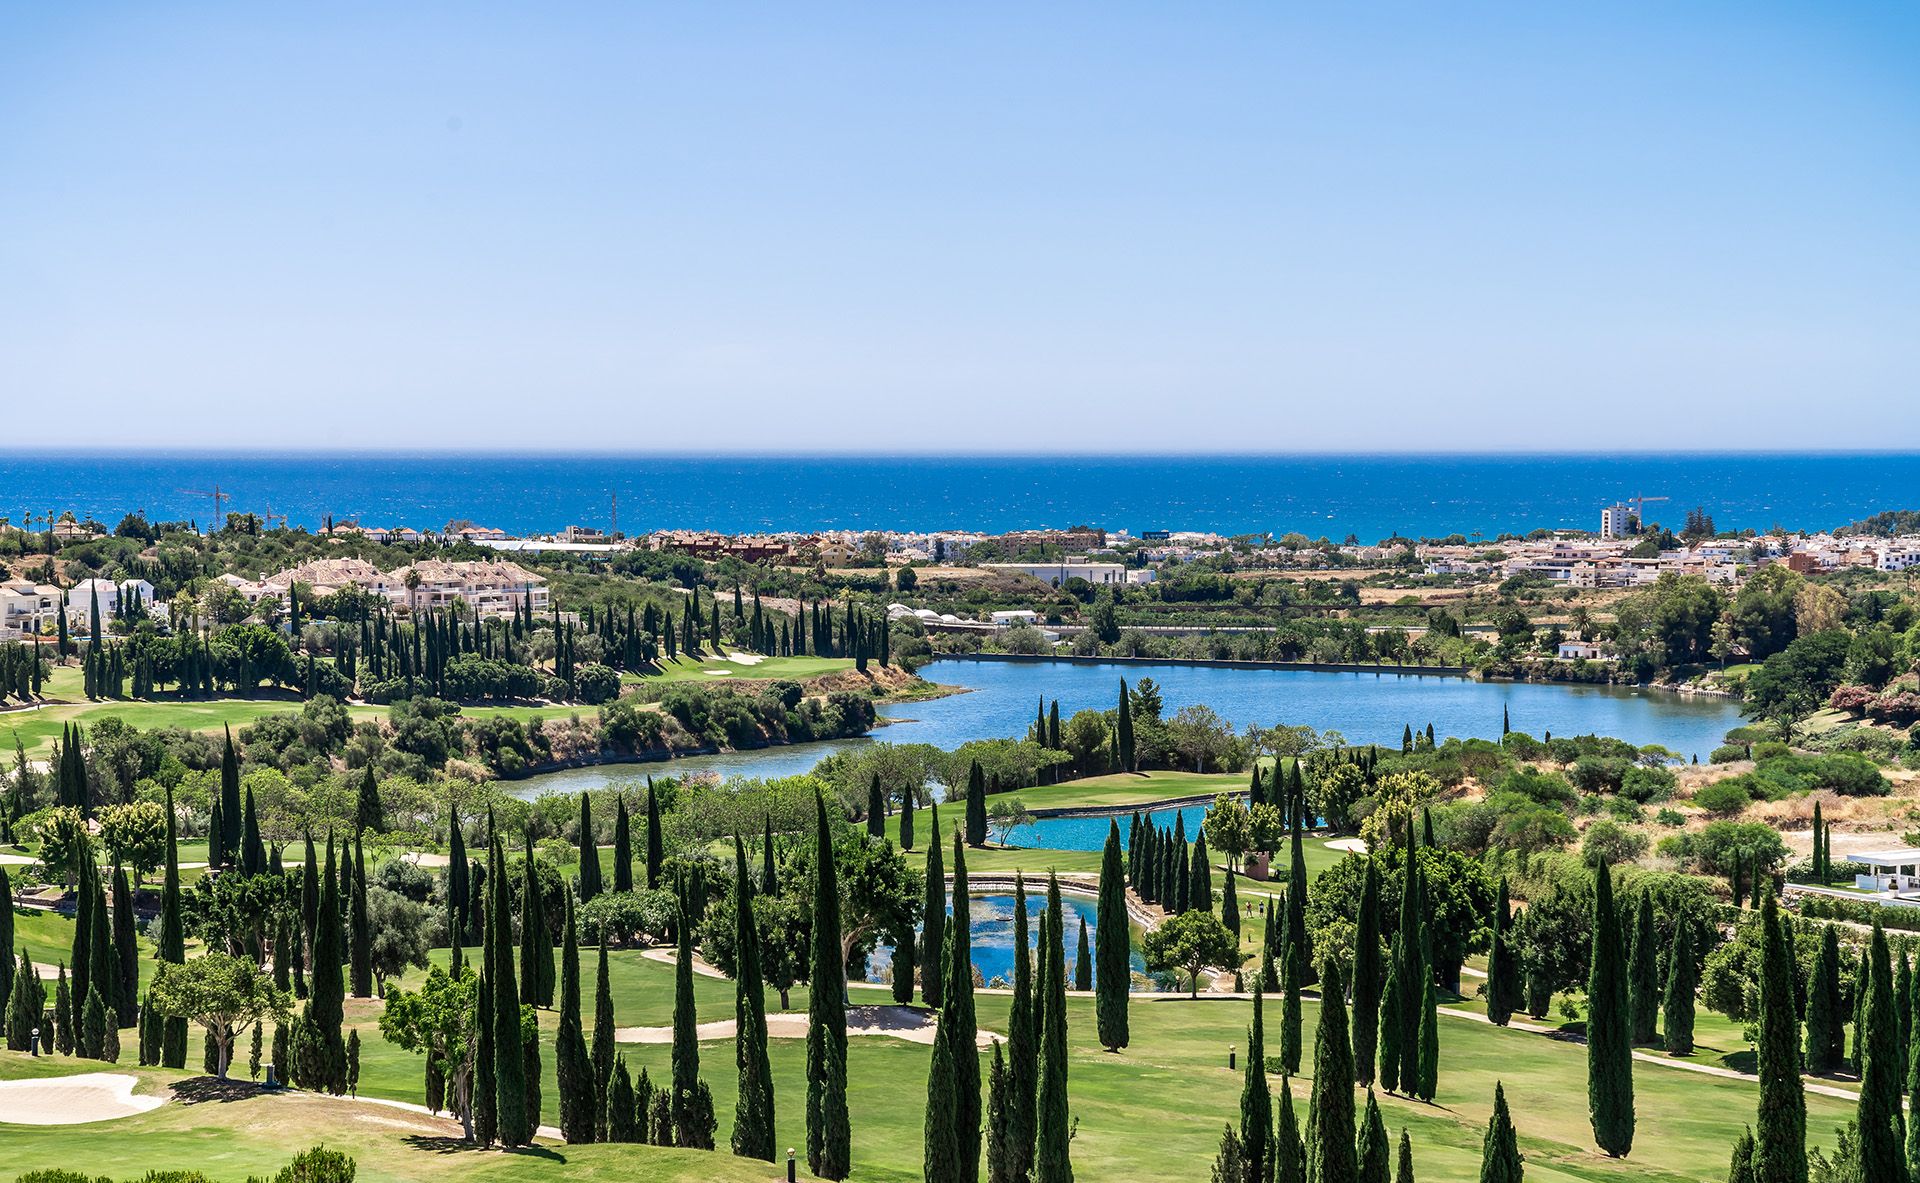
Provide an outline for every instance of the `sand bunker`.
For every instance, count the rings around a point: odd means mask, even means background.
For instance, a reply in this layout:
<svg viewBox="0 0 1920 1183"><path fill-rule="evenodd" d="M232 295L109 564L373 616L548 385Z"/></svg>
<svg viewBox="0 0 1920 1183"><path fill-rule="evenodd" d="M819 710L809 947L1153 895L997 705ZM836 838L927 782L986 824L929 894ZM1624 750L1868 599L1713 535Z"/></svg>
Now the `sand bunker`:
<svg viewBox="0 0 1920 1183"><path fill-rule="evenodd" d="M931 1046L937 1019L934 1013L896 1005L857 1005L847 1007L847 1027L849 1036L884 1036L898 1038ZM803 1039L807 1036L808 1016L797 1013L774 1013L767 1016L769 1037ZM616 1042L646 1044L665 1044L673 1042L672 1026L619 1028L615 1033ZM736 1027L733 1019L697 1024L697 1035L700 1040L733 1039ZM976 1044L982 1048L988 1048L1000 1037L983 1029L976 1034Z"/></svg>
<svg viewBox="0 0 1920 1183"><path fill-rule="evenodd" d="M145 1113L165 1103L166 1097L134 1094L137 1077L118 1073L87 1073L69 1076L28 1080L0 1081L0 1122L30 1125L72 1125L124 1117Z"/></svg>
<svg viewBox="0 0 1920 1183"><path fill-rule="evenodd" d="M1365 854L1367 851L1367 845L1363 839L1356 837L1331 839L1324 843L1325 847L1332 850Z"/></svg>

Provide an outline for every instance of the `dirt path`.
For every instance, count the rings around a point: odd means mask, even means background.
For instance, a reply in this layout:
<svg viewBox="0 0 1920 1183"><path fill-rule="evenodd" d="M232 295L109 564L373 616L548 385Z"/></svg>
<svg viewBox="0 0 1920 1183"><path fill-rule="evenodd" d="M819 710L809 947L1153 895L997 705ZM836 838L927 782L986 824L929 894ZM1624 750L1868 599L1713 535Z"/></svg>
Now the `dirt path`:
<svg viewBox="0 0 1920 1183"><path fill-rule="evenodd" d="M847 1027L849 1036L887 1036L931 1046L937 1019L932 1012L896 1005L854 1005L847 1008ZM766 1016L769 1037L805 1039L808 1029L808 1016L798 1013L777 1013ZM616 1043L667 1044L673 1040L673 1028L667 1027L621 1027L615 1031ZM697 1036L701 1040L733 1039L736 1032L736 1021L729 1019L697 1024ZM976 1035L976 1046L988 1049L1000 1036L981 1029Z"/></svg>

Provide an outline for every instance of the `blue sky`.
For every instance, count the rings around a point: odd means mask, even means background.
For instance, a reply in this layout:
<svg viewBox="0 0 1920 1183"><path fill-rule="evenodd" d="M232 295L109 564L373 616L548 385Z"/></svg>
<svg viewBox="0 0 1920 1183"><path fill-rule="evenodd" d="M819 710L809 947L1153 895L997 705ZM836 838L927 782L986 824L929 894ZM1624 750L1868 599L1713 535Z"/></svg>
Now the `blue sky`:
<svg viewBox="0 0 1920 1183"><path fill-rule="evenodd" d="M1484 5L399 5L11 5L0 17L0 382L9 428L44 444L813 450L1199 451L1920 447L1920 9L1910 4Z"/></svg>

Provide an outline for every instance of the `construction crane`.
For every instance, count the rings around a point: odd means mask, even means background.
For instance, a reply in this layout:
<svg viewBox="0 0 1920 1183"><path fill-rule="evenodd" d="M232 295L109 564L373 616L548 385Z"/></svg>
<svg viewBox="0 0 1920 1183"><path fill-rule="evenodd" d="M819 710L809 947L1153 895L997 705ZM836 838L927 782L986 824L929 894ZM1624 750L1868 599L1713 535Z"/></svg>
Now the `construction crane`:
<svg viewBox="0 0 1920 1183"><path fill-rule="evenodd" d="M194 496L210 497L214 505L214 514L208 528L209 533L219 529L223 523L222 506L224 502L231 500L231 495L223 492L216 483L211 490L176 489L177 493Z"/></svg>
<svg viewBox="0 0 1920 1183"><path fill-rule="evenodd" d="M1654 496L1637 495L1626 499L1626 503L1632 505L1635 519L1643 524L1645 523L1644 505L1649 502L1663 502L1671 499L1667 496Z"/></svg>

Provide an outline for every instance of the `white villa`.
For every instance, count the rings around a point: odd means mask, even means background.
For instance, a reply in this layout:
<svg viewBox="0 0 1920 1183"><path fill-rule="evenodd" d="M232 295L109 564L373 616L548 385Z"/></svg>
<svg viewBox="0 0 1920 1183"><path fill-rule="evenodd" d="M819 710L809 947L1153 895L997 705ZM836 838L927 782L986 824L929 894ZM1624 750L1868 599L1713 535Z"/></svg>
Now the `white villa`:
<svg viewBox="0 0 1920 1183"><path fill-rule="evenodd" d="M1859 890L1897 894L1920 892L1920 848L1898 848L1878 851L1853 852L1846 855L1846 862L1856 865L1855 886Z"/></svg>
<svg viewBox="0 0 1920 1183"><path fill-rule="evenodd" d="M67 590L66 610L70 618L86 619L90 614L96 595L103 620L119 612L123 595L144 608L151 608L154 600L154 588L147 580L135 579L117 583L111 580L95 578L79 581Z"/></svg>

